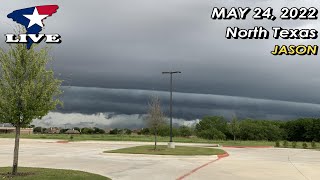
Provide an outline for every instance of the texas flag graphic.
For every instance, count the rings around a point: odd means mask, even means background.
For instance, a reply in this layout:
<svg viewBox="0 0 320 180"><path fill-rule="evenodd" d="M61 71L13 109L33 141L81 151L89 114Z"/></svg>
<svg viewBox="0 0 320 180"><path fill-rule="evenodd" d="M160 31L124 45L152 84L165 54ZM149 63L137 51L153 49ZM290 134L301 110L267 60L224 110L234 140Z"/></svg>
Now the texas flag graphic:
<svg viewBox="0 0 320 180"><path fill-rule="evenodd" d="M7 17L12 19L16 22L22 25L26 28L27 32L27 34L39 34L42 30L43 26L44 28L43 20L55 13L56 13L59 6L55 5L46 5L42 6L38 6L17 10L16 10L11 13L7 15ZM33 42L30 38L29 39L28 37L27 47L29 50Z"/></svg>

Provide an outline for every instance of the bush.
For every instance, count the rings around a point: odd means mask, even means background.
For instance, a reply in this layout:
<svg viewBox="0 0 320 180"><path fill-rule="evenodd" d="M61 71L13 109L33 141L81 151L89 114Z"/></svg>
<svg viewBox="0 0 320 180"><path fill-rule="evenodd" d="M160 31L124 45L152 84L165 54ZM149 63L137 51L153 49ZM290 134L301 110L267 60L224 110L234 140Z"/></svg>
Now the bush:
<svg viewBox="0 0 320 180"><path fill-rule="evenodd" d="M82 134L93 134L94 132L94 130L90 128L82 128L81 131Z"/></svg>
<svg viewBox="0 0 320 180"><path fill-rule="evenodd" d="M116 128L111 130L110 130L109 134L113 134L114 135L119 134L119 130Z"/></svg>
<svg viewBox="0 0 320 180"><path fill-rule="evenodd" d="M216 140L224 140L226 139L226 135L228 132L227 122L223 117L219 117L213 116L215 117L206 117L204 118L197 124L196 125L195 131L197 136L205 139Z"/></svg>
<svg viewBox="0 0 320 180"><path fill-rule="evenodd" d="M190 127L184 126L180 126L179 128L179 132L180 136L184 137L188 137L192 135L192 131Z"/></svg>
<svg viewBox="0 0 320 180"><path fill-rule="evenodd" d="M213 128L209 130L204 130L197 133L197 136L205 139L214 140L224 140L226 139L226 135L214 128Z"/></svg>
<svg viewBox="0 0 320 180"><path fill-rule="evenodd" d="M74 136L72 135L69 137L71 141L74 139Z"/></svg>
<svg viewBox="0 0 320 180"><path fill-rule="evenodd" d="M303 148L306 149L308 148L308 146L306 142L305 141L302 145Z"/></svg>
<svg viewBox="0 0 320 180"><path fill-rule="evenodd" d="M33 129L33 132L36 133L42 133L42 127L37 127Z"/></svg>
<svg viewBox="0 0 320 180"><path fill-rule="evenodd" d="M131 135L132 134L132 130L128 129L125 129L125 134L127 135Z"/></svg>
<svg viewBox="0 0 320 180"><path fill-rule="evenodd" d="M149 128L144 128L142 129L141 130L141 134L144 135L150 135L150 131Z"/></svg>
<svg viewBox="0 0 320 180"><path fill-rule="evenodd" d="M105 134L105 131L102 129L96 127L93 129L93 133L96 134Z"/></svg>
<svg viewBox="0 0 320 180"><path fill-rule="evenodd" d="M317 145L316 147L316 142L314 141L311 142L311 147L314 149L316 149Z"/></svg>
<svg viewBox="0 0 320 180"><path fill-rule="evenodd" d="M280 142L278 141L275 142L275 147L280 147Z"/></svg>
<svg viewBox="0 0 320 180"><path fill-rule="evenodd" d="M295 148L297 147L297 142L293 141L292 143L292 147Z"/></svg>
<svg viewBox="0 0 320 180"><path fill-rule="evenodd" d="M288 141L284 140L286 141L283 141L283 147L287 148L288 146Z"/></svg>

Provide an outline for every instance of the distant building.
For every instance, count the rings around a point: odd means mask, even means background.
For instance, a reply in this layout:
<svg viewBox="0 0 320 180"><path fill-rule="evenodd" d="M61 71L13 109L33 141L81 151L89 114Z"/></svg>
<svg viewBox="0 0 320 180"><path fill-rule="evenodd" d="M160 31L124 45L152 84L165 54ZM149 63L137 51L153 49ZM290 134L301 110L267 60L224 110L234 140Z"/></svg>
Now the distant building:
<svg viewBox="0 0 320 180"><path fill-rule="evenodd" d="M79 134L81 133L77 130L71 129L73 130L68 130L64 133L67 134Z"/></svg>
<svg viewBox="0 0 320 180"><path fill-rule="evenodd" d="M59 134L60 132L60 128L54 127L52 127L47 129L46 128L45 133L52 134Z"/></svg>
<svg viewBox="0 0 320 180"><path fill-rule="evenodd" d="M15 133L16 131L15 127L0 127L0 133L3 134ZM33 128L21 128L20 130L20 134L33 134Z"/></svg>
<svg viewBox="0 0 320 180"><path fill-rule="evenodd" d="M105 131L105 133L109 134L110 132L110 131L114 130L110 128L106 128Z"/></svg>
<svg viewBox="0 0 320 180"><path fill-rule="evenodd" d="M136 135L141 134L141 129L134 129L133 131L132 129L132 134L138 134Z"/></svg>

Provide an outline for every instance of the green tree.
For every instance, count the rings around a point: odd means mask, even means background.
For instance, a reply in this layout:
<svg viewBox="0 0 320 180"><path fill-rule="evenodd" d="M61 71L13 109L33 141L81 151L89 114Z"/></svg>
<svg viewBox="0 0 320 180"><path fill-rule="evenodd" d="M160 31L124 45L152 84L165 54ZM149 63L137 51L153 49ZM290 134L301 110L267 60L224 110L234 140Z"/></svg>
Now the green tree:
<svg viewBox="0 0 320 180"><path fill-rule="evenodd" d="M149 128L142 128L141 130L141 134L144 135L149 135L150 133L150 132Z"/></svg>
<svg viewBox="0 0 320 180"><path fill-rule="evenodd" d="M35 127L33 130L34 133L42 133L42 127Z"/></svg>
<svg viewBox="0 0 320 180"><path fill-rule="evenodd" d="M195 128L197 136L207 139L217 139L222 140L226 139L226 135L228 132L227 121L222 117L216 116L212 116L214 117L204 117L204 118L200 120L198 124L196 124L196 128Z"/></svg>
<svg viewBox="0 0 320 180"><path fill-rule="evenodd" d="M82 134L93 134L94 132L94 130L90 128L85 128L87 127L81 129L81 131Z"/></svg>
<svg viewBox="0 0 320 180"><path fill-rule="evenodd" d="M55 78L52 70L47 68L47 64L51 59L48 54L48 48L41 48L37 51L33 45L28 51L25 44L15 44L17 45L12 45L7 49L0 49L0 121L7 123L11 123L15 128L15 141L12 174L17 175L19 149L20 131L20 127L26 127L31 123L33 119L40 119L50 111L55 109L58 105L62 105L62 103L58 98L61 93L60 86L62 81Z"/></svg>
<svg viewBox="0 0 320 180"><path fill-rule="evenodd" d="M74 127L73 129L78 131L81 132L81 129L78 127Z"/></svg>
<svg viewBox="0 0 320 180"><path fill-rule="evenodd" d="M192 135L192 129L189 127L184 125L179 127L179 132L180 136L184 137L188 137Z"/></svg>
<svg viewBox="0 0 320 180"><path fill-rule="evenodd" d="M279 123L278 123L274 121L261 120L257 120L245 119L247 120L242 120L240 123L240 128L241 130L240 135L241 139L246 140L265 140L274 141L278 140L283 139L283 131L280 127Z"/></svg>
<svg viewBox="0 0 320 180"><path fill-rule="evenodd" d="M236 136L238 136L240 132L240 126L238 120L236 116L233 116L231 122L229 126L230 126L230 131L233 136L233 140L235 141L236 140Z"/></svg>
<svg viewBox="0 0 320 180"><path fill-rule="evenodd" d="M127 135L131 135L132 134L132 130L128 129L125 129L125 134Z"/></svg>
<svg viewBox="0 0 320 180"><path fill-rule="evenodd" d="M105 131L102 129L96 127L93 129L93 133L96 134L105 134Z"/></svg>

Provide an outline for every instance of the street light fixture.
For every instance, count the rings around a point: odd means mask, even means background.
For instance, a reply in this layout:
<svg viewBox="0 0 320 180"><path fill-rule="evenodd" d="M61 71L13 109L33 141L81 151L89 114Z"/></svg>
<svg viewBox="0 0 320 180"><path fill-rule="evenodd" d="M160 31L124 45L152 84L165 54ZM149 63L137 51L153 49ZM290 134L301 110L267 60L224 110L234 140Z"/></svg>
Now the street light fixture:
<svg viewBox="0 0 320 180"><path fill-rule="evenodd" d="M172 135L173 137L172 132L172 90L173 92L172 83L173 80L172 75L174 74L178 74L179 72L179 74L182 72L178 71L171 71L167 72L162 72L162 74L170 74L170 141L168 145L169 148L175 148L175 146L172 140Z"/></svg>

